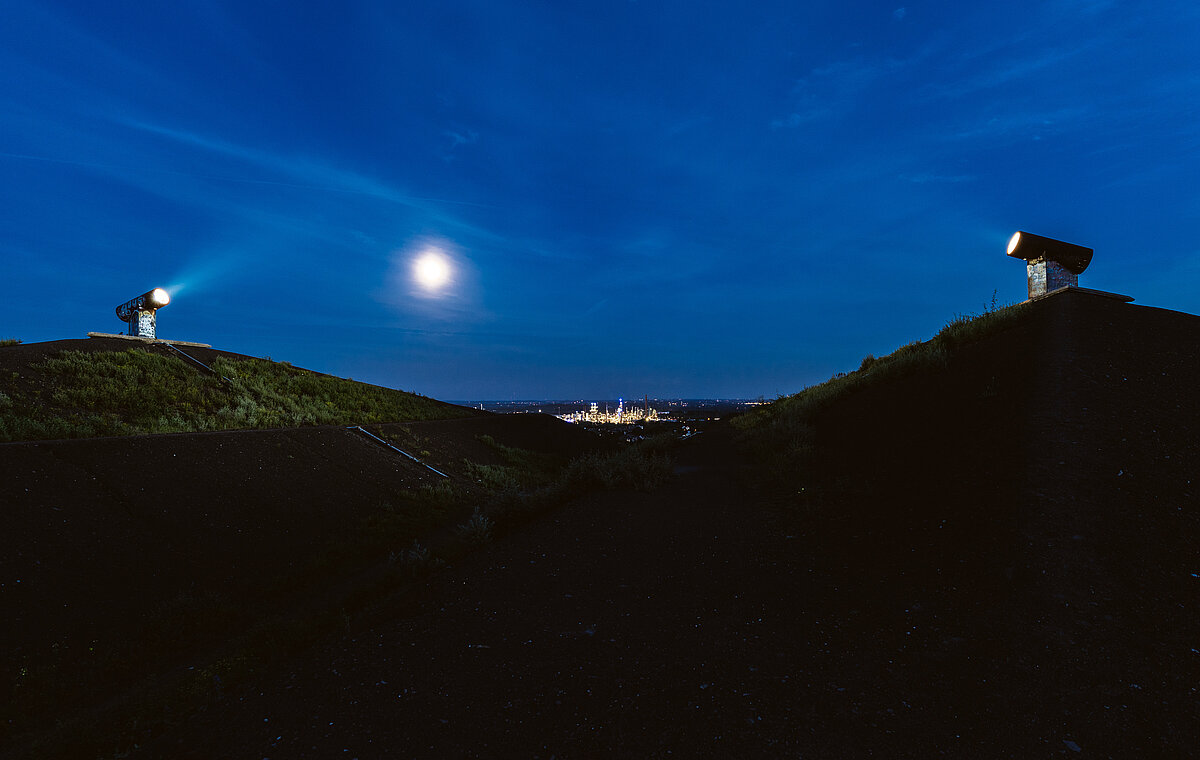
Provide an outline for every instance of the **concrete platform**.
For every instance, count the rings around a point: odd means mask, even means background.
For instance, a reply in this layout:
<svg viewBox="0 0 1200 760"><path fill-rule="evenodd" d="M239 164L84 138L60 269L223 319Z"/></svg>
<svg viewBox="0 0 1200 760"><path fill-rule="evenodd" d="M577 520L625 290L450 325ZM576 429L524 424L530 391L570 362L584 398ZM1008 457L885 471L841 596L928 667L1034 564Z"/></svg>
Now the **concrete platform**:
<svg viewBox="0 0 1200 760"><path fill-rule="evenodd" d="M1068 285L1026 300L1028 301L1037 301L1048 298L1060 293L1071 291L1108 298L1126 303L1132 302L1136 299L1130 296L1104 291L1070 285Z"/></svg>
<svg viewBox="0 0 1200 760"><path fill-rule="evenodd" d="M93 338L113 338L126 340L148 344L166 344L204 348L211 348L211 344L196 342L155 338L149 338L138 336L134 336L123 334L117 334L94 332L88 332L86 337Z"/></svg>

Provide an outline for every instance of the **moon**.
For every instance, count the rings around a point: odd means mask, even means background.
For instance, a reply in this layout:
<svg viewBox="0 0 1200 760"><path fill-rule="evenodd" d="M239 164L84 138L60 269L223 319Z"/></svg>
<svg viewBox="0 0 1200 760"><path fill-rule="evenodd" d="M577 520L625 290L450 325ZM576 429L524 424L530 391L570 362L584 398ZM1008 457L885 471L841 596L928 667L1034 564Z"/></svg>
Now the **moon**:
<svg viewBox="0 0 1200 760"><path fill-rule="evenodd" d="M452 273L451 265L447 257L438 250L427 250L415 259L413 266L413 272L415 280L423 289L433 292L441 290L449 283Z"/></svg>

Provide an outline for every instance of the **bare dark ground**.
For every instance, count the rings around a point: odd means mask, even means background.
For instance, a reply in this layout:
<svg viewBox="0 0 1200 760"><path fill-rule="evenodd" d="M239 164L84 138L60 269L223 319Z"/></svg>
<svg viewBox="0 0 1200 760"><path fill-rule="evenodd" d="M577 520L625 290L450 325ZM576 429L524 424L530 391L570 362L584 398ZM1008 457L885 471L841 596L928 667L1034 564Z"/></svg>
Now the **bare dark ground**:
<svg viewBox="0 0 1200 760"><path fill-rule="evenodd" d="M578 503L501 540L487 552L428 581L419 603L283 666L147 747L147 754L210 756L233 752L256 757L541 757L652 756L769 757L1188 757L1200 739L1197 518L1194 494L1197 319L1072 293L1041 303L1035 320L949 372L957 387L892 388L846 405L823 421L825 479L842 489L787 504L747 486L730 440L711 433L680 454L678 482L651 494L606 494Z"/></svg>
<svg viewBox="0 0 1200 760"><path fill-rule="evenodd" d="M820 455L811 493L767 493L756 487L727 430L704 433L678 453L678 479L655 492L595 494L499 538L488 548L426 579L417 590L384 601L306 655L274 663L189 717L138 738L137 757L1001 757L1192 757L1200 740L1200 522L1195 495L1200 411L1192 389L1200 367L1200 318L1067 292L1040 302L1027 322L954 361L939 382L906 381L847 400L817 422Z"/></svg>

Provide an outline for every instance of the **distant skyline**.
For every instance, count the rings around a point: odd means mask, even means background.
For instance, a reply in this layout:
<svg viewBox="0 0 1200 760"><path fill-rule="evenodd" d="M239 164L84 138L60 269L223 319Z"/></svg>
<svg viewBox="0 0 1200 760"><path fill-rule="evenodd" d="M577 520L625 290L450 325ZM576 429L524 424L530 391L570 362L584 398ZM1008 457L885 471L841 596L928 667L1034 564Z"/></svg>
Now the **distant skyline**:
<svg viewBox="0 0 1200 760"><path fill-rule="evenodd" d="M752 398L793 392L909 342L930 337L953 316L1025 298L1024 264L1004 256L1007 239L1018 228L1095 248L1080 285L1132 295L1136 304L1200 313L1200 6L1187 2L765 3L255 2L13 2L0 29L0 337L35 342L123 330L112 308L156 286L168 288L174 301L159 313L159 334L446 399Z"/></svg>

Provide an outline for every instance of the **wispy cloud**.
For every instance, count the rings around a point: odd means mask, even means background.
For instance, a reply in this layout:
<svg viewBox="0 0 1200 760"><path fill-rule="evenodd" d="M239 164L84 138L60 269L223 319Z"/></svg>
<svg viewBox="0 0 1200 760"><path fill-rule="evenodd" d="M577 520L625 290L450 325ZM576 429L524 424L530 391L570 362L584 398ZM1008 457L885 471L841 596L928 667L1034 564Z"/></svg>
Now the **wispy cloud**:
<svg viewBox="0 0 1200 760"><path fill-rule="evenodd" d="M1064 18L1077 18L1081 16L1093 16L1102 14L1117 5L1116 0L1052 0L1046 4L1052 13Z"/></svg>
<svg viewBox="0 0 1200 760"><path fill-rule="evenodd" d="M609 299L605 298L595 303L583 312L582 317L589 317L601 311L609 303Z"/></svg>
<svg viewBox="0 0 1200 760"><path fill-rule="evenodd" d="M182 146L219 160L196 161L181 153L168 155L167 161L189 168L178 170L161 168L164 161L96 167L117 179L187 207L206 210L219 218L244 220L253 229L273 229L295 240L322 241L339 248L362 248L363 236L383 241L383 246L395 245L387 240L433 231L474 247L504 248L511 242L477 220L479 214L495 206L452 198L416 194L390 182L318 159L294 156L190 130L179 129L143 120L114 120L119 125L161 138L169 145ZM213 192L214 187L220 185L279 188L278 194ZM164 173L199 180L194 182L163 181ZM387 248L377 245L367 247L375 257L385 257ZM196 165L218 167L198 172L190 168ZM383 205L362 203L356 197L380 201ZM342 195L346 202L334 204L329 201ZM401 214L388 210L388 205L403 209Z"/></svg>
<svg viewBox="0 0 1200 760"><path fill-rule="evenodd" d="M956 99L1026 80L1083 53L1080 48L1067 49L1050 49L1037 56L1004 55L998 49L989 64L980 68L972 74L957 76L950 85L944 79L925 86L916 98L929 101L948 99ZM958 72L967 67L966 63L960 63L954 67Z"/></svg>
<svg viewBox="0 0 1200 760"><path fill-rule="evenodd" d="M861 59L845 61L837 61L812 69L807 75L796 81L791 93L793 107L787 116L772 120L769 125L772 129L795 128L836 117L848 111L862 96L865 91L877 83L882 76L901 65L894 61L876 62Z"/></svg>
<svg viewBox="0 0 1200 760"><path fill-rule="evenodd" d="M928 172L908 175L902 175L901 178L909 182L916 184L939 183L947 183L951 184L975 181L977 178L972 175L947 175Z"/></svg>
<svg viewBox="0 0 1200 760"><path fill-rule="evenodd" d="M963 98L1015 85L1033 84L1056 75L1056 71L1093 56L1098 62L1110 59L1113 44L1119 46L1130 25L1137 24L1135 17L1114 16L1100 20L1112 3L1087 0L1058 0L1044 5L1022 26L1011 33L986 36L962 42L941 61L943 76L932 78L929 83L915 94L916 99L928 102ZM1091 31L1079 34L1064 34L1061 30L1087 25Z"/></svg>
<svg viewBox="0 0 1200 760"><path fill-rule="evenodd" d="M1065 108L1049 111L1017 112L991 116L972 123L956 131L949 132L945 137L960 141L967 141L1010 136L1025 137L1035 140L1069 131L1078 127L1088 118L1089 110L1081 108Z"/></svg>
<svg viewBox="0 0 1200 760"><path fill-rule="evenodd" d="M127 120L124 125L181 143L246 162L273 173L292 178L289 182L277 179L222 176L209 178L253 184L272 184L335 192L368 195L398 204L425 209L429 203L483 207L487 205L463 200L411 195L373 178L316 161L273 153L190 132L141 121Z"/></svg>
<svg viewBox="0 0 1200 760"><path fill-rule="evenodd" d="M449 145L446 150L442 152L442 159L447 162L455 160L458 156L456 151L459 147L473 145L479 141L480 136L478 132L467 128L457 127L443 131L442 135L450 140Z"/></svg>
<svg viewBox="0 0 1200 760"><path fill-rule="evenodd" d="M702 126L711 121L711 117L706 115L701 116L693 116L684 118L669 125L666 129L666 133L672 137L676 137L684 133Z"/></svg>
<svg viewBox="0 0 1200 760"><path fill-rule="evenodd" d="M771 128L775 130L787 128L792 129L800 127L806 124L812 123L820 120L831 113L828 109L811 109L802 113L798 111L791 113L786 118L776 119L772 120L769 124Z"/></svg>

